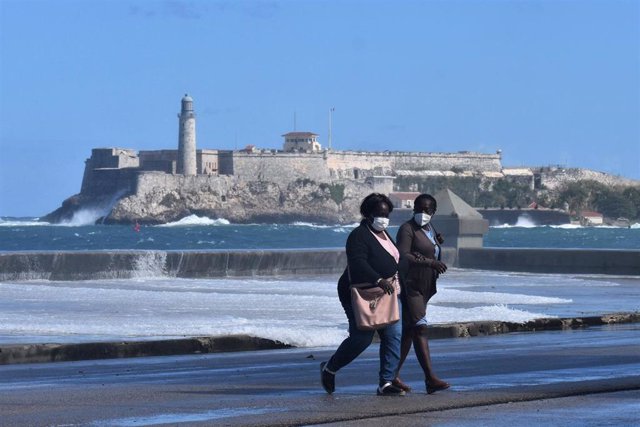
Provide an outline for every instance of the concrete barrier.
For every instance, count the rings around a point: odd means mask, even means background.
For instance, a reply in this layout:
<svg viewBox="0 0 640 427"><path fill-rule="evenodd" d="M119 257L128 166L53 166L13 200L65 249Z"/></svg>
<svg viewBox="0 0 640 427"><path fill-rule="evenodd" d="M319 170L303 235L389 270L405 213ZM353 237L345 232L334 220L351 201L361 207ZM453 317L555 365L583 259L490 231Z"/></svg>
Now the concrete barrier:
<svg viewBox="0 0 640 427"><path fill-rule="evenodd" d="M632 275L640 275L640 250L584 249L525 248L460 248L458 251L457 266L463 268L525 272L558 273Z"/></svg>
<svg viewBox="0 0 640 427"><path fill-rule="evenodd" d="M290 348L290 346L281 342L244 335L216 337L196 337L170 340L123 342L103 342L68 344L38 344L0 345L0 365L5 364L37 363L117 358L229 352ZM537 331L575 329L598 326L640 322L640 313L614 313L606 315L577 318L556 318L538 319L523 323L492 321L460 323L441 325L430 325L428 329L429 338L438 339L494 335L515 332L533 332Z"/></svg>
<svg viewBox="0 0 640 427"><path fill-rule="evenodd" d="M337 274L343 271L347 263L344 249L296 249L294 250L194 251L98 251L22 252L0 253L0 281L41 280L81 280L144 277L175 277L190 278L246 276L298 275Z"/></svg>
<svg viewBox="0 0 640 427"><path fill-rule="evenodd" d="M103 342L68 344L32 344L0 346L0 364L37 363L118 358L158 356L226 352L249 351L289 348L290 346L277 341L248 336L227 336L225 337L199 337L170 340L142 341L132 342Z"/></svg>
<svg viewBox="0 0 640 427"><path fill-rule="evenodd" d="M43 280L79 280L122 279L140 277L170 277L193 278L253 276L341 274L347 263L344 248L331 249L251 250L225 251L78 251L12 252L0 253L0 281ZM442 260L452 267L525 272L633 275L640 275L640 250L542 249L514 248L458 248L443 247Z"/></svg>

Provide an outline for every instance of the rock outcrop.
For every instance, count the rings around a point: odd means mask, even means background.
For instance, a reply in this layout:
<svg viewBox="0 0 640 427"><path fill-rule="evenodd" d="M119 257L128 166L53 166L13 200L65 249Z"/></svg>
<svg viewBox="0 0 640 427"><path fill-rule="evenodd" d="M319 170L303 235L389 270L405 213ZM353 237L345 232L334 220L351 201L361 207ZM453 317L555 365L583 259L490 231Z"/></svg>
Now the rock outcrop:
<svg viewBox="0 0 640 427"><path fill-rule="evenodd" d="M153 224L172 222L193 214L213 218L224 218L234 223L289 223L297 221L320 223L352 223L359 220L359 206L363 197L374 190L371 185L361 181L343 179L338 182L318 182L308 179L304 179L283 183L264 181L241 180L232 176L186 176L147 172L139 175L134 190L128 194L115 195L90 196L79 194L66 199L62 207L41 219L53 222L68 221L81 210L90 210L103 213L96 216L99 222L110 224L128 224L132 223Z"/></svg>

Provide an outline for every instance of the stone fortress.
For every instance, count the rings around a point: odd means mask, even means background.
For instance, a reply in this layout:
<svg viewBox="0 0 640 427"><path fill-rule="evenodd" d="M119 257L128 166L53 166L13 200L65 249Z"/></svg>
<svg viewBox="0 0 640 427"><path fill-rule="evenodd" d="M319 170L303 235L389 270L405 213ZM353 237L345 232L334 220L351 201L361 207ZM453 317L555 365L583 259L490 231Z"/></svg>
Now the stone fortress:
<svg viewBox="0 0 640 427"><path fill-rule="evenodd" d="M490 183L498 178L526 184L533 189L544 185L550 189L569 179L597 179L603 182L619 183L621 178L582 169L567 170L560 168L506 168L502 166L501 153L485 154L465 151L456 153L340 151L322 148L314 132L290 132L284 135L283 149L262 149L251 145L241 150L196 149L196 116L192 97L185 95L180 102L178 149L145 151L121 148L94 148L86 163L80 194L67 199L61 208L47 216L46 220L59 221L68 218L81 208L109 204L104 221L116 223L142 222L155 223L174 221L191 214L226 218L234 222L283 222L298 221L351 222L358 220L359 200L370 192L415 191L415 188L397 188L393 181L400 177L478 177Z"/></svg>

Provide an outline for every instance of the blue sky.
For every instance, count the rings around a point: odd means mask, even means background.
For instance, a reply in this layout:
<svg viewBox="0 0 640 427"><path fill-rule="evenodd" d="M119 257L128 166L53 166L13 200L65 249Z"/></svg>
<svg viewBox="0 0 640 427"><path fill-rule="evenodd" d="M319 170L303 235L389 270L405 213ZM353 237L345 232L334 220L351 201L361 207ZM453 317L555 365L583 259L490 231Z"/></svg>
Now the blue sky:
<svg viewBox="0 0 640 427"><path fill-rule="evenodd" d="M119 147L139 149L176 149L180 98L187 92L195 99L198 148L234 149L250 144L266 148L281 148L283 133L293 130L295 113L297 129L318 133L321 144L327 144L329 108L333 107L333 149L455 152L465 150L492 153L501 148L504 166L562 165L589 168L640 180L640 2L619 0L489 1L472 0L418 1L293 0L285 1L62 1L0 0L0 216L42 215L58 207L64 199L79 192L85 160L93 147Z"/></svg>

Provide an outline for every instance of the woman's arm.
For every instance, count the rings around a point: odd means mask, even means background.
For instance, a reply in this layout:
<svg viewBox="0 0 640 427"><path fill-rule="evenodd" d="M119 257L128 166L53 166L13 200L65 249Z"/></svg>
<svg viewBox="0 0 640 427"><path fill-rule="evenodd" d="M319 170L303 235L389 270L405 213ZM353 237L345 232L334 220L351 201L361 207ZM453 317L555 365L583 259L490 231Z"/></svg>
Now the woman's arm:
<svg viewBox="0 0 640 427"><path fill-rule="evenodd" d="M357 275L356 283L361 282L365 282L375 284L380 279L385 279L371 267L368 261L369 253L370 249L367 243L363 238L362 233L351 233L347 240L346 249L347 258L351 276Z"/></svg>
<svg viewBox="0 0 640 427"><path fill-rule="evenodd" d="M397 240L397 245L401 258L406 258L410 264L416 264L432 266L434 260L428 258L418 253L412 251L413 241L415 234L411 227L405 223L400 228L398 231Z"/></svg>

